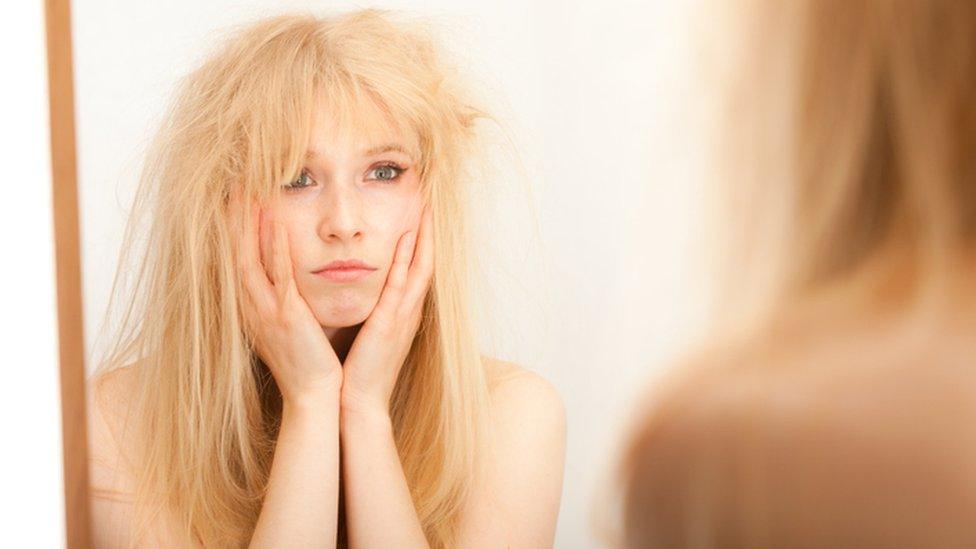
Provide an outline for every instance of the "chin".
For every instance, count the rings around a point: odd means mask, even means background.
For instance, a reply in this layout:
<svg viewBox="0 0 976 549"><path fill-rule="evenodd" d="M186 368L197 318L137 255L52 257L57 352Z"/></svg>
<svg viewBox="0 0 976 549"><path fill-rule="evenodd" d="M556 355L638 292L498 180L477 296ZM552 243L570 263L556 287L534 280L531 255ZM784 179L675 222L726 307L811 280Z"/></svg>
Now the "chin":
<svg viewBox="0 0 976 549"><path fill-rule="evenodd" d="M322 298L312 310L320 326L334 328L344 328L358 325L365 322L375 305L376 301L363 298L349 299L336 299Z"/></svg>

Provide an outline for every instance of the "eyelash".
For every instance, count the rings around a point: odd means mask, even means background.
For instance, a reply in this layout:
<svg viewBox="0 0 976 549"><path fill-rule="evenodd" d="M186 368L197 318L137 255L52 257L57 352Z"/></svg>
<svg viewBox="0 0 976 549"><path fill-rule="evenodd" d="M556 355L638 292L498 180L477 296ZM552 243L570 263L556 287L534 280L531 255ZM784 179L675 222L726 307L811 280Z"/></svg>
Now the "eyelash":
<svg viewBox="0 0 976 549"><path fill-rule="evenodd" d="M371 168L368 173L371 173L379 169L387 168L391 169L395 172L392 177L385 179L374 178L373 180L385 183L391 183L397 181L401 176L408 169L392 162L387 162ZM286 192L296 192L312 186L311 184L301 185L295 185L304 178L311 180L311 176L306 169L304 169L296 180L282 186Z"/></svg>

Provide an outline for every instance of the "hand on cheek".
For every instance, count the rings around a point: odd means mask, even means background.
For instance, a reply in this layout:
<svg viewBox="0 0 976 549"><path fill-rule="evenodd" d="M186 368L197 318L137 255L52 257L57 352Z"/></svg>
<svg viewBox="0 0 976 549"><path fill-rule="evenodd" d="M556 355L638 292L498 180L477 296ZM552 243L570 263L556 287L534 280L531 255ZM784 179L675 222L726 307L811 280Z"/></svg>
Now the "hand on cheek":
<svg viewBox="0 0 976 549"><path fill-rule="evenodd" d="M377 305L365 322L354 341L343 367L342 405L345 412L355 414L386 415L395 383L421 323L427 294L433 274L434 256L433 219L430 210L424 210L417 230L404 232L397 244L393 261Z"/></svg>
<svg viewBox="0 0 976 549"><path fill-rule="evenodd" d="M320 403L341 386L342 369L328 340L296 286L287 233L283 225L253 203L244 204L239 191L233 194L229 206L230 231L235 240L234 253L239 274L242 279L242 291L239 302L246 333L256 352L272 372L286 404ZM244 219L245 207L250 209L249 219Z"/></svg>

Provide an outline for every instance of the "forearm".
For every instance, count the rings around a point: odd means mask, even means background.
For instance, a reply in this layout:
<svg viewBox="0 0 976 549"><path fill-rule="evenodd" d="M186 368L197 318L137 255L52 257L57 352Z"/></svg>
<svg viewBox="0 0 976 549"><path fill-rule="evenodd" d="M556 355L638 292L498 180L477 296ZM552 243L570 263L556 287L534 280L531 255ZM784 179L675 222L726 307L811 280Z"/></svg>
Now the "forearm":
<svg viewBox="0 0 976 549"><path fill-rule="evenodd" d="M299 402L285 403L267 491L250 547L336 547L339 467L339 390L326 393L320 398Z"/></svg>
<svg viewBox="0 0 976 549"><path fill-rule="evenodd" d="M368 549L393 547L406 548L425 548L429 547L417 516L394 441L391 421L386 413L344 413L341 422L346 521L351 545Z"/></svg>

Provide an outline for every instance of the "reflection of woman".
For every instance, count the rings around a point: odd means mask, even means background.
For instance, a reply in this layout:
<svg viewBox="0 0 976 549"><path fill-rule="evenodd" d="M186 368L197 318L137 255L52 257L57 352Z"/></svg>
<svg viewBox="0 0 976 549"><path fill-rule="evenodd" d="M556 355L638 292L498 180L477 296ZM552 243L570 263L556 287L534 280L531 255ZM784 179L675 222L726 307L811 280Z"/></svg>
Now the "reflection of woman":
<svg viewBox="0 0 976 549"><path fill-rule="evenodd" d="M511 364L481 358L476 349L466 301L463 185L471 178L465 169L476 152L476 123L481 117L425 35L377 11L364 11L329 19L301 16L278 16L247 28L185 81L143 181L141 197L153 206L147 253L118 341L92 383L91 430L94 529L98 546L323 546L338 543L365 547L544 546L552 543L560 493L564 444L563 412L559 398L545 381Z"/></svg>
<svg viewBox="0 0 976 549"><path fill-rule="evenodd" d="M738 127L735 153L746 176L735 180L734 229L745 229L744 247L734 247L742 279L734 296L749 298L727 310L740 322L724 329L657 398L632 439L624 467L627 545L633 547L976 547L976 372L974 368L976 221L976 6L973 2L810 0L801 2L761 2L764 11L749 23L758 48L748 50L758 72L747 74L746 126Z"/></svg>

